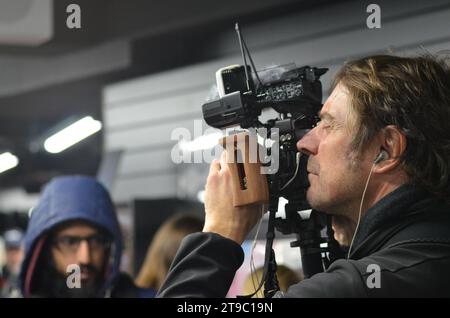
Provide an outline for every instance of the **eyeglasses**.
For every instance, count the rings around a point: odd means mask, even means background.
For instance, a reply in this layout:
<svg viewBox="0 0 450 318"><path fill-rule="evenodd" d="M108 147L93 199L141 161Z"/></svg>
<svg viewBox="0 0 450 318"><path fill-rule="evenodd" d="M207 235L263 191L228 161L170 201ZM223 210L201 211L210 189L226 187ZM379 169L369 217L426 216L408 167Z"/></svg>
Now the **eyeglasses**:
<svg viewBox="0 0 450 318"><path fill-rule="evenodd" d="M75 253L77 252L82 241L86 241L90 250L98 250L108 248L111 246L111 239L103 235L95 234L90 236L85 237L66 235L61 236L57 237L53 240L53 245L61 251L69 253Z"/></svg>

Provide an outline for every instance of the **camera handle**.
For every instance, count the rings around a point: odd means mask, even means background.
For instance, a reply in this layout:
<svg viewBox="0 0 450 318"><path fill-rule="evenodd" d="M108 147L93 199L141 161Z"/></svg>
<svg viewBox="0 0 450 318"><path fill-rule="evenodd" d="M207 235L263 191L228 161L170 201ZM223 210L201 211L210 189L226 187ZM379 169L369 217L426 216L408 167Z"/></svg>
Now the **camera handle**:
<svg viewBox="0 0 450 318"><path fill-rule="evenodd" d="M258 145L256 136L251 135L247 132L240 133L224 137L219 141L227 153L227 163L232 176L232 183L233 205L236 207L254 204L269 203L269 192L268 183L266 175L261 174L261 164L258 157Z"/></svg>

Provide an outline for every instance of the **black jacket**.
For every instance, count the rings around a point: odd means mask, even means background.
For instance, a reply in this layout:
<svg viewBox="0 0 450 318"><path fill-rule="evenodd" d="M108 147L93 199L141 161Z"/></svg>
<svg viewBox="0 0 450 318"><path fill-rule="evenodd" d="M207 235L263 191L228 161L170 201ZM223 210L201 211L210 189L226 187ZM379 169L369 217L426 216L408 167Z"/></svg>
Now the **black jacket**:
<svg viewBox="0 0 450 318"><path fill-rule="evenodd" d="M378 202L363 216L354 244L354 249L349 260L341 259L334 262L326 272L317 274L293 286L285 293L277 293L276 297L450 297L450 206L413 186L402 186ZM241 265L244 257L241 247L233 241L212 233L195 233L185 238L170 269L168 276L159 293L158 297L225 297L236 271Z"/></svg>

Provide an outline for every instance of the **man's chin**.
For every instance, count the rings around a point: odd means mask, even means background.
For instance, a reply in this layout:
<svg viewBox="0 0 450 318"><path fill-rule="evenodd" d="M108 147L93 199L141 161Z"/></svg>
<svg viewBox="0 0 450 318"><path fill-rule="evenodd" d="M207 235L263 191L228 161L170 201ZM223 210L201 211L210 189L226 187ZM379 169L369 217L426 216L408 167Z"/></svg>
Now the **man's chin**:
<svg viewBox="0 0 450 318"><path fill-rule="evenodd" d="M334 214L331 210L328 205L323 202L318 198L310 187L307 191L306 194L306 199L311 208L317 211L323 212L324 213L333 215Z"/></svg>
<svg viewBox="0 0 450 318"><path fill-rule="evenodd" d="M320 203L317 197L314 192L314 191L310 186L307 190L306 195L306 199L311 208L315 210L321 211L320 207Z"/></svg>
<svg viewBox="0 0 450 318"><path fill-rule="evenodd" d="M99 284L96 280L94 276L91 277L93 278L85 279L81 279L80 283L81 287L82 288L74 288L69 291L68 297L83 298L91 298L96 297L98 296L98 292L100 288Z"/></svg>

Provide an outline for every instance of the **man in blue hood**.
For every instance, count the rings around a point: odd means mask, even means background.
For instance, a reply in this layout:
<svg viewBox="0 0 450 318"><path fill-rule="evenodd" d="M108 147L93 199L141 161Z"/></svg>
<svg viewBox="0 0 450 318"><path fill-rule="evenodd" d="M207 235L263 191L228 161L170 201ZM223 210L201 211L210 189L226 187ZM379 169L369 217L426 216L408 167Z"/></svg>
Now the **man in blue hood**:
<svg viewBox="0 0 450 318"><path fill-rule="evenodd" d="M155 292L141 289L134 286L131 278L119 271L122 248L122 238L114 207L109 195L102 185L93 178L84 176L67 176L55 178L45 187L39 204L33 209L25 238L25 257L20 274L23 297L152 297Z"/></svg>

